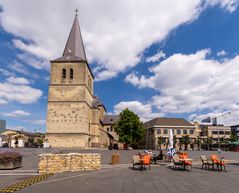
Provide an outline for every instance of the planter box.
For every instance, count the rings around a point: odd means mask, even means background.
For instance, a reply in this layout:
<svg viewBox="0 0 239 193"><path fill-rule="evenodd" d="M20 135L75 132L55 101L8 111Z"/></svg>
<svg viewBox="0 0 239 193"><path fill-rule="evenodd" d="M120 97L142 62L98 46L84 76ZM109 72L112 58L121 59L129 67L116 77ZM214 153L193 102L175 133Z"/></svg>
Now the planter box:
<svg viewBox="0 0 239 193"><path fill-rule="evenodd" d="M14 169L18 168L22 166L22 162L20 161L18 162L10 162L6 164L0 164L0 170L7 170Z"/></svg>

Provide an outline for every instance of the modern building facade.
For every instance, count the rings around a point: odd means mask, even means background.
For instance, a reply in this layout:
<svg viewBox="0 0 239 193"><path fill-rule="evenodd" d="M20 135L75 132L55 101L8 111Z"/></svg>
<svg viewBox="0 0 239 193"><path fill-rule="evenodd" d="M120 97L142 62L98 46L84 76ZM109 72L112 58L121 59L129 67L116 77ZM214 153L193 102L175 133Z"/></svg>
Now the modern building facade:
<svg viewBox="0 0 239 193"><path fill-rule="evenodd" d="M239 137L239 125L234 125L232 126L231 127L231 134L236 136L238 141Z"/></svg>
<svg viewBox="0 0 239 193"><path fill-rule="evenodd" d="M229 141L231 137L231 128L228 126L219 125L217 126L208 126L208 137L212 138L213 141L217 141L217 142L222 139L224 140L222 141Z"/></svg>
<svg viewBox="0 0 239 193"><path fill-rule="evenodd" d="M146 135L145 142L146 148L151 149L158 149L160 148L158 144L158 139L160 136L163 140L163 142L161 146L162 149L165 148L168 141L169 135L169 129L172 129L174 134L176 138L176 148L179 148L179 140L184 136L188 135L190 139L196 139L197 135L196 131L196 127L194 125L182 118L156 118L144 123L144 126L146 130Z"/></svg>
<svg viewBox="0 0 239 193"><path fill-rule="evenodd" d="M199 138L203 140L202 141L206 142L209 137L211 139L213 144L220 143L218 142L225 141L229 141L231 137L231 127L222 125L213 125L209 123L197 123L195 122L196 129L199 131L200 131L198 135Z"/></svg>
<svg viewBox="0 0 239 193"><path fill-rule="evenodd" d="M6 129L6 120L1 120L0 118L0 133L4 132Z"/></svg>

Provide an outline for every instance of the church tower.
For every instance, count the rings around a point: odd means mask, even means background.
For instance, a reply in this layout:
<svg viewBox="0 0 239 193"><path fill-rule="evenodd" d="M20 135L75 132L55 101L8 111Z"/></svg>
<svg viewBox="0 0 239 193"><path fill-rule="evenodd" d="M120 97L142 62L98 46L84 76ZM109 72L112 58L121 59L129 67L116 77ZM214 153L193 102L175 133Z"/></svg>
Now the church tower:
<svg viewBox="0 0 239 193"><path fill-rule="evenodd" d="M49 91L48 96L47 119L47 127L46 138L52 147L73 147L86 148L91 147L91 143L96 144L99 142L99 129L100 125L99 118L99 108L94 106L93 83L94 77L88 64L80 29L77 13L76 14L68 39L62 56L61 57L51 61L51 67Z"/></svg>

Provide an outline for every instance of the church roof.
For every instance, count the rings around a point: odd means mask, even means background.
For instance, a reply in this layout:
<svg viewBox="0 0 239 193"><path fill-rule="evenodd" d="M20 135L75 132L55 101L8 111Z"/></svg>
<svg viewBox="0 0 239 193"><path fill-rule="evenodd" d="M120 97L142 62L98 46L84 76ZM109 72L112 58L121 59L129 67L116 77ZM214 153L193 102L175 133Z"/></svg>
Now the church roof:
<svg viewBox="0 0 239 193"><path fill-rule="evenodd" d="M61 62L65 61L70 62L83 61L87 62L84 46L80 29L80 24L79 26L78 18L77 14L76 14L71 30L65 47L62 57L53 60L53 62Z"/></svg>
<svg viewBox="0 0 239 193"><path fill-rule="evenodd" d="M102 122L103 122L104 125L110 125L114 124L120 119L119 115L105 115Z"/></svg>
<svg viewBox="0 0 239 193"><path fill-rule="evenodd" d="M94 99L92 105L93 108L98 108L100 106L104 106L102 107L106 110L104 105L101 101L99 97L95 96L94 95Z"/></svg>

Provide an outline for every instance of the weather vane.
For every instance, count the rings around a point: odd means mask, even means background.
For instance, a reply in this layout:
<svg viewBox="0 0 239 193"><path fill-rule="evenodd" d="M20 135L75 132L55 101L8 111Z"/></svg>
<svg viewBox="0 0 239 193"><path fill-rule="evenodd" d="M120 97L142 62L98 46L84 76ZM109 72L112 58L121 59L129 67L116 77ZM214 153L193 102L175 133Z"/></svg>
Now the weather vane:
<svg viewBox="0 0 239 193"><path fill-rule="evenodd" d="M75 11L75 15L78 16L78 13L79 11L76 7Z"/></svg>

